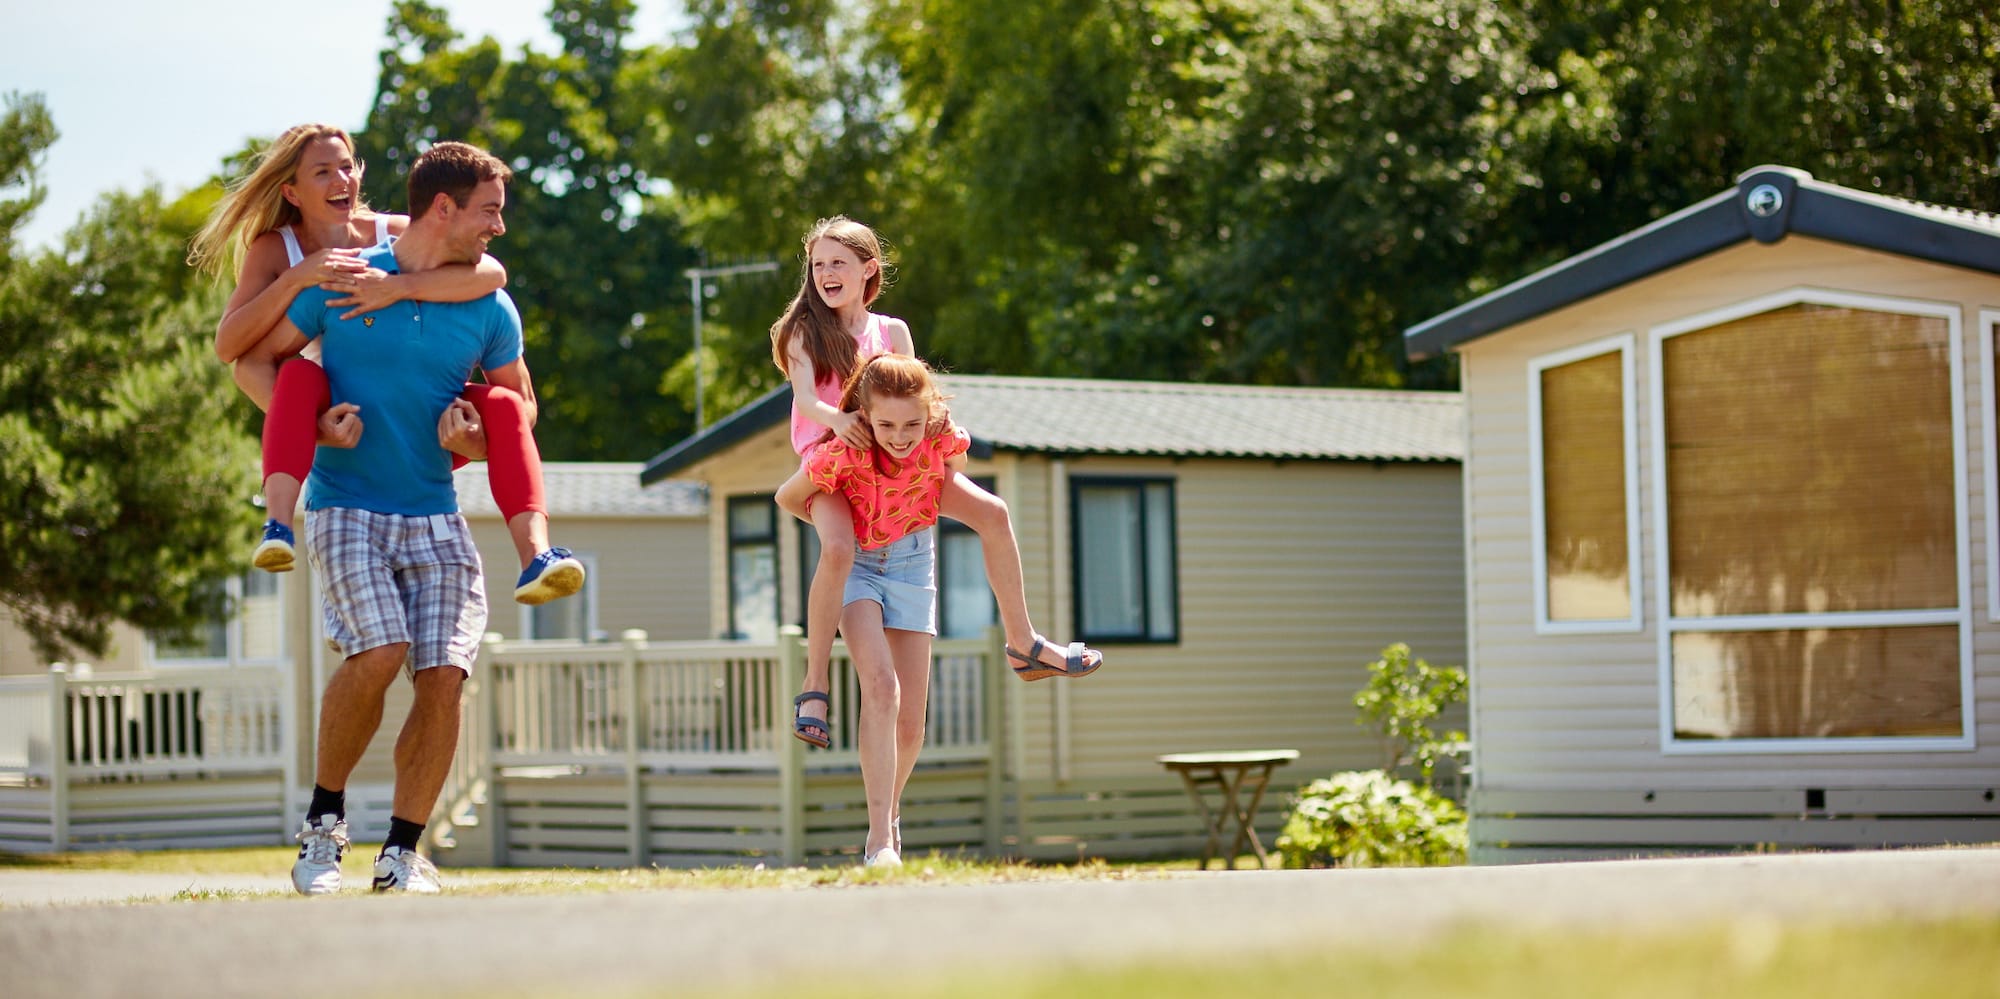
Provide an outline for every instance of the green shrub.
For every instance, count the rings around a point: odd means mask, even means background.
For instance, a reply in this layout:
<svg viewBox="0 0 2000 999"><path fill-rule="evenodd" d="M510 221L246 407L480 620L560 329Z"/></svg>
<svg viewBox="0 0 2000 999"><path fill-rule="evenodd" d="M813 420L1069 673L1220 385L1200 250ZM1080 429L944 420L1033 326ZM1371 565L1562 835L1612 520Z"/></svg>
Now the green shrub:
<svg viewBox="0 0 2000 999"><path fill-rule="evenodd" d="M1313 782L1298 790L1297 802L1275 843L1286 868L1438 866L1464 863L1466 852L1466 816L1454 803L1429 789L1375 770L1343 772Z"/></svg>
<svg viewBox="0 0 2000 999"><path fill-rule="evenodd" d="M1393 771L1407 764L1415 764L1426 784L1433 787L1436 762L1443 757L1458 760L1467 736L1455 730L1438 733L1430 724L1450 706L1466 700L1468 679L1465 669L1453 666L1434 667L1422 658L1413 658L1408 644L1397 642L1382 649L1382 658L1368 665L1369 681L1352 699L1359 713L1356 724L1377 729L1382 738L1385 770Z"/></svg>

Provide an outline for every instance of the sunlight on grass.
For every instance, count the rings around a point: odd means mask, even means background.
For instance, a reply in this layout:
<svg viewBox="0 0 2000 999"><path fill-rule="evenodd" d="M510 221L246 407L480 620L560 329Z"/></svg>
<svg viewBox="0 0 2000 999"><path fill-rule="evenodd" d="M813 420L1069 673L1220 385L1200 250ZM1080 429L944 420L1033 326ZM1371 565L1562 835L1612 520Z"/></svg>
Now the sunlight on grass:
<svg viewBox="0 0 2000 999"><path fill-rule="evenodd" d="M1096 859L1072 865L1035 864L933 854L910 857L900 870L867 869L854 862L814 867L728 867L690 870L649 868L569 869L521 868L445 868L440 871L451 894L473 896L583 894L654 890L787 889L905 884L957 885L1051 881L1111 881L1160 878L1195 872L1195 860L1115 864ZM294 853L284 846L206 850L114 851L40 855L0 854L0 868L160 874L286 876ZM343 878L349 885L366 885L379 844L352 844L343 861ZM181 892L175 900L204 901L260 897L258 892L232 891Z"/></svg>
<svg viewBox="0 0 2000 999"><path fill-rule="evenodd" d="M983 999L1053 999L1075 995L1100 999L1211 999L1218 996L1346 996L1493 997L1497 999L1679 999L1690 996L1755 996L1761 999L1914 999L2000 996L2000 917L1983 916L1939 921L1886 918L1872 923L1788 928L1766 920L1733 921L1670 934L1466 931L1400 948L1330 946L1314 953L1285 952L1123 963L1114 967L1005 967L931 975L898 974L874 980L849 974L813 987L814 999L854 999L891 993L909 999L979 996ZM794 985L728 994L728 999L775 999L798 994ZM669 993L648 991L619 997L633 999Z"/></svg>

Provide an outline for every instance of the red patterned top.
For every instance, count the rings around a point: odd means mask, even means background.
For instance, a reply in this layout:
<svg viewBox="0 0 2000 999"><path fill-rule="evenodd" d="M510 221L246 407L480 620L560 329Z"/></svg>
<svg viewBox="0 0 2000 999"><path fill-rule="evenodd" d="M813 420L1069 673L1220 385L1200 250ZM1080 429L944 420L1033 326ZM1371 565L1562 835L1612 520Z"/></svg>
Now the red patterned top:
<svg viewBox="0 0 2000 999"><path fill-rule="evenodd" d="M948 423L943 431L921 440L909 456L900 462L874 449L854 449L836 438L818 444L806 453L805 468L809 480L818 490L843 496L852 507L857 543L863 549L878 549L937 523L943 488L952 471L949 460L969 450L969 436L963 429Z"/></svg>

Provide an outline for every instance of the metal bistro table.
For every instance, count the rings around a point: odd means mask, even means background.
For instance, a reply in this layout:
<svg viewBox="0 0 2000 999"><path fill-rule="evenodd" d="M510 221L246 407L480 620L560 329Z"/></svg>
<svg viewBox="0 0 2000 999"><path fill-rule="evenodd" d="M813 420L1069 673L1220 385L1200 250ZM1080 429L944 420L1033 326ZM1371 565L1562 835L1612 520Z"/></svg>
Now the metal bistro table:
<svg viewBox="0 0 2000 999"><path fill-rule="evenodd" d="M1232 820L1237 828L1224 859L1228 869L1234 869L1234 863L1246 840L1258 858L1260 870L1266 866L1267 854L1254 829L1255 816L1273 769L1299 758L1298 750L1282 749L1180 753L1158 756L1157 762L1180 775L1201 812L1207 831L1201 869L1206 870L1209 860L1216 855ZM1211 811L1203 789L1213 786L1221 790L1218 806ZM1240 806L1240 792L1248 790L1248 808Z"/></svg>

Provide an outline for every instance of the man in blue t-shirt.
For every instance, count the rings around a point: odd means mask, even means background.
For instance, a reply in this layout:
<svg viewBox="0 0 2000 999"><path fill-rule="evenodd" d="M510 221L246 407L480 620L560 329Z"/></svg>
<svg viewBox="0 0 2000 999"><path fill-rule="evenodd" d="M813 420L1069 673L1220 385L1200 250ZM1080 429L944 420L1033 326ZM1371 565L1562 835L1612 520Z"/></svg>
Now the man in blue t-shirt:
<svg viewBox="0 0 2000 999"><path fill-rule="evenodd" d="M534 402L518 312L505 291L460 303L404 301L348 319L326 303L338 294L310 288L298 295L274 332L282 359L317 339L336 406L333 437L353 446L320 448L305 486L308 548L322 596L327 640L344 658L323 692L316 758L316 783L292 877L301 894L337 892L346 837L344 786L379 726L387 688L407 665L416 696L395 748L396 781L390 834L374 869L376 891L438 892L437 871L415 850L458 745L461 687L472 666L488 618L481 561L456 501L449 448L482 459L485 440L458 397L473 370L527 400L532 425ZM450 142L434 145L413 163L408 182L411 222L402 237L362 252L362 261L383 271L409 273L480 259L489 241L506 232L502 217L511 171L502 161L471 145ZM277 365L261 359L238 378L253 399L267 409Z"/></svg>

